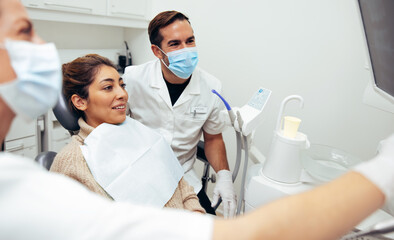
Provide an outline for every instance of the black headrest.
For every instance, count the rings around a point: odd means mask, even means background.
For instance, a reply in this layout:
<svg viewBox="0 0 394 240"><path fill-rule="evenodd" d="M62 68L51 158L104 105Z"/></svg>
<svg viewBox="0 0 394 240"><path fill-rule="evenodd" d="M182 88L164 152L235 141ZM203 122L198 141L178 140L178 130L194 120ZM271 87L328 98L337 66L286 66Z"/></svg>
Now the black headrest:
<svg viewBox="0 0 394 240"><path fill-rule="evenodd" d="M78 131L80 128L78 124L79 115L72 109L70 109L68 104L63 94L59 94L59 98L57 103L55 107L53 108L53 112L57 119L64 128L70 131Z"/></svg>

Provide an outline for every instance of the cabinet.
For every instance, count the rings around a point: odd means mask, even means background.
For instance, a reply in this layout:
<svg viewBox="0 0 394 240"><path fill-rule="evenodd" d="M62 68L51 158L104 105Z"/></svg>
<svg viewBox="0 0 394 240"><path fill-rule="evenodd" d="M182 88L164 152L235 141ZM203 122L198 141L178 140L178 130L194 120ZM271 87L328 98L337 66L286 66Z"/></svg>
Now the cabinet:
<svg viewBox="0 0 394 240"><path fill-rule="evenodd" d="M21 0L22 4L27 7L30 19L64 22L104 25L117 26L131 28L139 28L146 29L149 22L148 18L151 5L151 0Z"/></svg>
<svg viewBox="0 0 394 240"><path fill-rule="evenodd" d="M112 16L116 16L130 18L146 18L147 13L149 5L149 1L133 0L108 0L108 15Z"/></svg>
<svg viewBox="0 0 394 240"><path fill-rule="evenodd" d="M69 132L61 126L51 110L48 113L31 122L27 123L22 119L18 117L14 120L9 132L6 137L4 144L4 151L27 157L33 159L42 151L53 151L58 152L71 141L71 136Z"/></svg>
<svg viewBox="0 0 394 240"><path fill-rule="evenodd" d="M70 12L74 12L81 13L99 15L106 15L107 4L106 0L66 0L68 1L62 0L22 0L22 2L26 7L35 8L54 10Z"/></svg>
<svg viewBox="0 0 394 240"><path fill-rule="evenodd" d="M47 150L51 151L58 152L71 141L71 136L69 132L60 124L53 113L54 112L50 110L46 116L46 121L45 119L46 124L45 127L44 148Z"/></svg>
<svg viewBox="0 0 394 240"><path fill-rule="evenodd" d="M9 131L6 137L4 145L5 151L31 158L35 158L39 151L40 145L41 147L40 140L40 133L41 129L39 126L38 122L43 120L35 120L27 123L21 118L17 117L13 122Z"/></svg>
<svg viewBox="0 0 394 240"><path fill-rule="evenodd" d="M37 156L38 152L37 145L37 138L34 136L29 136L31 137L26 137L19 139L6 141L5 144L5 151L8 152L19 155L27 157L33 159Z"/></svg>

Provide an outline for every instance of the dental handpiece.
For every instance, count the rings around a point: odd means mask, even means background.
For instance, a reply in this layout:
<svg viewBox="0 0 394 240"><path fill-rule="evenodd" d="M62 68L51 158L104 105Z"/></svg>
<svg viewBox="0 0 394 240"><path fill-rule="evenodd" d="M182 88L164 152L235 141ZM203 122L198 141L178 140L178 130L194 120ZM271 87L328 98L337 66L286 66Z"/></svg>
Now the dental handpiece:
<svg viewBox="0 0 394 240"><path fill-rule="evenodd" d="M394 231L394 219L390 219L382 222L380 222L367 229L354 233L348 234L341 238L341 240L347 240L356 239L364 236L368 236L378 234L383 234L387 233L392 232Z"/></svg>
<svg viewBox="0 0 394 240"><path fill-rule="evenodd" d="M242 127L244 122L241 115L239 111L237 111L237 119L239 128L242 133Z"/></svg>
<svg viewBox="0 0 394 240"><path fill-rule="evenodd" d="M228 112L232 126L234 126L234 121L235 123L236 116L234 112L231 108L227 101L219 94L216 90L212 89L212 93L216 94L223 102Z"/></svg>

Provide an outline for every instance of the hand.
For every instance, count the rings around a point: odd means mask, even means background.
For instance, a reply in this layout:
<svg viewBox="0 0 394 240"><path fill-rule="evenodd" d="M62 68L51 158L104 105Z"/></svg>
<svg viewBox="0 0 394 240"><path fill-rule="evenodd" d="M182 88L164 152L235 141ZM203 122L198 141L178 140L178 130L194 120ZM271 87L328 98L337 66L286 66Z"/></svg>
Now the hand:
<svg viewBox="0 0 394 240"><path fill-rule="evenodd" d="M385 158L392 163L394 162L394 134L392 134L392 135L385 139L380 142L378 146L378 153L381 158ZM389 160L390 159L392 160Z"/></svg>
<svg viewBox="0 0 394 240"><path fill-rule="evenodd" d="M354 170L359 172L369 179L372 182L384 193L386 200L386 206L393 214L394 210L394 147L394 134L393 134L387 138L379 143L378 150L378 154L372 159L357 166L356 166Z"/></svg>
<svg viewBox="0 0 394 240"><path fill-rule="evenodd" d="M213 192L213 196L212 207L213 207L218 203L219 197L219 195L222 199L224 213L223 213L225 218L230 218L234 217L236 209L236 196L232 180L232 175L230 171L226 170L220 170L217 174L217 180L216 185Z"/></svg>

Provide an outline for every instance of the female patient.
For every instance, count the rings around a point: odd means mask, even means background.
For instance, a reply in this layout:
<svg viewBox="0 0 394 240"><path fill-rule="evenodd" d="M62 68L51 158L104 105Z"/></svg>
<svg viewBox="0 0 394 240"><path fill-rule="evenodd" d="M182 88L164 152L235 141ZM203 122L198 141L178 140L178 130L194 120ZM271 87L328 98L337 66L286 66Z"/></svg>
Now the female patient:
<svg viewBox="0 0 394 240"><path fill-rule="evenodd" d="M80 182L86 186L92 191L111 199L117 200L117 198L109 192L94 173L90 160L83 153L81 149L89 135L93 136L92 130L97 136L97 131L104 126L115 127L115 125L123 126L127 123L140 124L129 118L126 119L126 105L128 98L123 81L112 62L104 57L94 54L90 54L85 56L78 58L71 62L63 65L63 91L70 107L74 109L80 116L78 122L80 129L77 135L72 136L72 141L58 153L51 167L50 171L62 173ZM164 207L184 209L205 213L192 187L182 178L178 182L177 188L174 184L175 191ZM143 189L155 189L154 187L142 185L150 180L138 178L139 182L131 182ZM153 130L147 129L142 125L142 132L141 136L152 134ZM147 169L143 169L144 175L149 175L155 165L151 166ZM111 166L116 168L117 162L111 157L107 161L114 161ZM148 145L151 143L140 143L142 138L138 138L137 143L140 144ZM116 189L124 189L122 184ZM154 178L157 176L147 176L147 178ZM159 178L158 184L163 184ZM118 180L116 176L114 181Z"/></svg>

